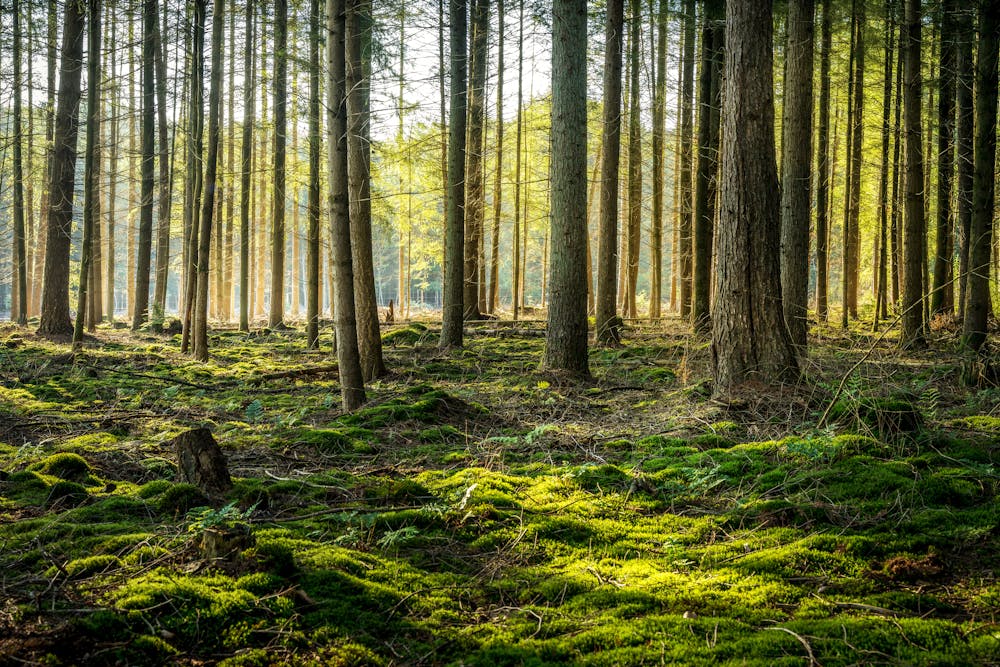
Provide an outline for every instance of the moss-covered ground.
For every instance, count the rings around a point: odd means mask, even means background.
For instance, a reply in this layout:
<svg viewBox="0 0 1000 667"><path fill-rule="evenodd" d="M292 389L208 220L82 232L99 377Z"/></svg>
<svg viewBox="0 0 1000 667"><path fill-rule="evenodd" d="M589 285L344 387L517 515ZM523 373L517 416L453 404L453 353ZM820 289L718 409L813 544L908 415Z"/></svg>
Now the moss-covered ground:
<svg viewBox="0 0 1000 667"><path fill-rule="evenodd" d="M711 399L708 347L676 323L629 330L625 349L591 351L592 383L573 384L537 371L544 341L531 329L489 325L471 330L464 351L440 353L433 324L386 329L386 357L393 374L370 384L368 405L350 416L341 413L335 359L326 351L307 351L301 332L215 333L209 364L180 355L178 338L101 329L81 354L17 328L0 328L0 664L451 665L1000 665L1000 389L962 387L962 360L946 331L935 335L933 351L903 356L871 333L819 329L800 385L776 390L754 386L724 402ZM212 509L197 488L177 482L170 438L193 426L209 426L227 454L235 485L229 497ZM219 527L240 532L239 550L227 559L205 560L200 542Z"/></svg>

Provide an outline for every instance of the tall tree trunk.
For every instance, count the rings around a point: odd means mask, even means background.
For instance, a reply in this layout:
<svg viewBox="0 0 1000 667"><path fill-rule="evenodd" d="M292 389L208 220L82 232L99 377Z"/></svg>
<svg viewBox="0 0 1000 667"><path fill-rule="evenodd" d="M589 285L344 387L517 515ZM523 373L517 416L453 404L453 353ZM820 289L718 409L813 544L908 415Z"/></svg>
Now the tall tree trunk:
<svg viewBox="0 0 1000 667"><path fill-rule="evenodd" d="M153 38L158 120L159 164L159 182L155 276L153 304L154 323L160 323L165 312L168 280L170 244L171 198L171 165L169 159L169 141L166 111L167 99L167 75L164 39L166 32L161 29L157 3L153 3Z"/></svg>
<svg viewBox="0 0 1000 667"><path fill-rule="evenodd" d="M808 290L812 144L812 117L814 0L788 0L787 41L784 90L782 156L781 233L781 277L784 317L791 339L801 356L805 356L808 330Z"/></svg>
<svg viewBox="0 0 1000 667"><path fill-rule="evenodd" d="M21 109L22 102L21 47L20 4L19 0L13 0L12 8L13 20L13 79L14 92L13 115L13 247L14 280L16 284L15 299L10 318L22 326L27 324L28 294L25 219L24 182L22 158L22 142L23 144Z"/></svg>
<svg viewBox="0 0 1000 667"><path fill-rule="evenodd" d="M934 275L930 305L933 314L951 314L954 310L953 265L954 246L953 242L954 212L952 205L952 191L954 170L955 148L954 144L957 52L955 17L957 0L943 0L942 7L938 105L938 143L937 148L938 172L936 234L937 245L934 264Z"/></svg>
<svg viewBox="0 0 1000 667"><path fill-rule="evenodd" d="M366 401L357 337L349 210L346 79L346 13L345 0L327 0L327 46L328 96L327 113L329 204L331 228L331 245L333 257L335 316L336 343L343 409L349 412L358 408Z"/></svg>
<svg viewBox="0 0 1000 667"><path fill-rule="evenodd" d="M193 356L200 361L208 361L208 337L207 333L209 282L209 267L214 213L213 208L216 202L217 178L221 117L222 71L223 67L222 44L224 38L223 25L225 0L214 0L211 42L211 76L209 98L209 121L204 193L198 240L197 275L197 292L195 306L193 334ZM205 0L195 0L199 4Z"/></svg>
<svg viewBox="0 0 1000 667"><path fill-rule="evenodd" d="M545 368L579 377L590 377L588 368L585 256L586 251L587 139L586 91L587 75L587 4L571 0L553 0L552 103L553 126L551 156L552 200L551 225L552 247L549 310L544 361Z"/></svg>
<svg viewBox="0 0 1000 667"><path fill-rule="evenodd" d="M235 278L235 236L234 211L236 184L235 149L235 130L236 126L235 115L235 102L236 98L235 79L236 44L235 29L237 14L237 0L230 0L229 9L228 66L229 71L227 100L228 108L228 123L226 145L226 173L228 177L225 192L225 203L224 276L223 313L225 321L230 322L233 316L233 302Z"/></svg>
<svg viewBox="0 0 1000 667"><path fill-rule="evenodd" d="M85 20L83 3L71 2L65 5L59 81L58 103L54 125L54 139L50 175L44 280L38 333L45 335L68 335L74 331L70 321L69 300L70 247L74 197L80 98L81 98L82 48Z"/></svg>
<svg viewBox="0 0 1000 667"><path fill-rule="evenodd" d="M905 34L906 46L904 54L904 113L906 140L906 198L903 239L902 312L902 327L900 343L905 349L923 347L925 343L921 285L924 261L922 253L922 232L924 228L924 187L921 110L921 21L919 0L905 0Z"/></svg>
<svg viewBox="0 0 1000 667"><path fill-rule="evenodd" d="M485 195L483 180L483 140L485 120L485 98L487 43L489 26L489 0L473 0L471 25L470 74L468 92L468 120L466 150L466 213L464 246L463 317L468 320L479 319L482 315L479 308L480 274L479 250L482 239L484 223Z"/></svg>
<svg viewBox="0 0 1000 667"><path fill-rule="evenodd" d="M347 56L348 168L351 221L351 244L353 256L355 303L358 331L358 343L363 377L368 381L383 376L386 372L382 352L374 273L371 219L370 160L370 74L372 7L371 0L348 0L346 44Z"/></svg>
<svg viewBox="0 0 1000 667"><path fill-rule="evenodd" d="M625 233L624 279L625 297L622 307L624 317L637 318L636 298L639 262L640 242L640 230L642 215L642 163L641 124L639 98L640 42L642 0L630 0L631 19L629 29L630 67L628 138L627 222Z"/></svg>
<svg viewBox="0 0 1000 667"><path fill-rule="evenodd" d="M888 181L890 174L891 107L892 105L894 56L894 18L891 0L885 0L885 29L883 83L883 108L881 138L881 159L879 189L879 233L877 245L877 264L875 268L876 286L876 301L872 327L877 330L879 319L887 315L887 251L889 220Z"/></svg>
<svg viewBox="0 0 1000 667"><path fill-rule="evenodd" d="M308 196L307 293L306 304L307 334L307 344L310 349L319 349L319 337L320 277L319 273L320 259L320 182L319 173L320 151L320 90L319 81L320 73L319 56L320 24L320 0L310 0L309 47L309 129L308 145L309 167Z"/></svg>
<svg viewBox="0 0 1000 667"><path fill-rule="evenodd" d="M447 219L443 279L443 320L440 344L442 348L462 347L463 338L463 262L465 207L464 182L467 92L466 0L449 0L451 67L450 129L448 144L448 186Z"/></svg>
<svg viewBox="0 0 1000 667"><path fill-rule="evenodd" d="M596 301L596 342L601 345L616 345L620 343L620 327L615 325L616 311L616 275L618 260L617 237L621 131L621 109L623 21L623 0L609 0L607 8L607 19L605 31L605 52L603 82L602 136Z"/></svg>
<svg viewBox="0 0 1000 667"><path fill-rule="evenodd" d="M255 110L255 88L256 80L254 62L254 56L256 47L254 19L254 3L248 2L245 9L244 80L244 115L242 129L241 162L240 221L240 314L239 325L240 331L249 332L250 304L250 250L251 232L250 228L252 159L253 147L253 130Z"/></svg>
<svg viewBox="0 0 1000 667"><path fill-rule="evenodd" d="M109 322L114 322L115 312L116 243L115 245L116 226L118 167L119 151L118 145L119 135L120 84L118 81L116 57L113 53L110 59L109 94L108 105L110 112L110 118L108 135L109 151L108 180L107 232L106 237L107 257L105 263L105 308ZM112 19L112 13L110 5L107 12L110 26L110 44L117 45L117 21Z"/></svg>
<svg viewBox="0 0 1000 667"><path fill-rule="evenodd" d="M500 242L500 225L502 214L502 185L504 134L503 103L504 57L504 15L505 9L504 0L497 0L498 32L497 61L497 112L496 163L493 196L493 223L491 243L491 252L489 288L487 304L487 311L492 315L496 316L499 297L499 264Z"/></svg>
<svg viewBox="0 0 1000 667"><path fill-rule="evenodd" d="M99 217L95 209L100 186L98 172L100 156L99 139L101 40L101 9L100 0L88 0L88 84L84 185L83 229L77 308L73 337L74 349L82 345L85 317L90 302L88 290L92 271L94 229L99 223Z"/></svg>
<svg viewBox="0 0 1000 667"><path fill-rule="evenodd" d="M974 109L973 92L975 72L975 64L973 55L974 39L974 9L968 6L958 14L957 95L957 226L959 242L959 318L964 320L968 284L970 239L973 205L974 161Z"/></svg>
<svg viewBox="0 0 1000 667"><path fill-rule="evenodd" d="M649 318L654 319L661 318L662 300L662 289L664 194L665 138L666 116L666 67L668 0L660 0L656 12L656 59L654 89L652 150L653 150L653 197L650 242L650 295ZM651 0L651 12L653 7Z"/></svg>
<svg viewBox="0 0 1000 667"><path fill-rule="evenodd" d="M143 0L143 20L141 85L142 93L141 142L141 187L135 285L135 304L133 310L132 330L137 330L148 318L150 271L152 243L154 167L154 121L155 115L154 54L154 37L157 27L156 0Z"/></svg>
<svg viewBox="0 0 1000 667"><path fill-rule="evenodd" d="M207 0L195 0L194 5L190 83L189 131L187 153L187 170L188 187L185 205L185 244L187 248L187 259L185 269L183 309L182 353L191 349L194 309L197 293L197 283L200 223L200 207L202 191L203 115L204 35Z"/></svg>
<svg viewBox="0 0 1000 667"><path fill-rule="evenodd" d="M989 275L995 199L998 96L998 45L1000 41L1000 1L988 0L980 4L976 76L975 172L974 170L972 216L969 239L969 270L965 316L963 324L963 344L971 350L980 351L987 339L987 321L990 309Z"/></svg>
<svg viewBox="0 0 1000 667"><path fill-rule="evenodd" d="M134 6L128 13L129 21L128 49L129 61L129 124L129 143L128 147L129 163L128 180L129 184L128 203L128 215L126 219L126 270L127 316L131 321L134 311L137 250L136 245L136 214L139 204L138 190L139 186L139 153L137 125L136 92L135 88L137 77L135 73L140 67L136 53L136 46L142 44L140 23L140 37L136 38Z"/></svg>
<svg viewBox="0 0 1000 667"><path fill-rule="evenodd" d="M523 80L524 58L524 0L520 0L518 54L518 81L516 123L515 186L514 219L512 249L513 260L512 265L512 317L514 321L518 321L521 288L522 290L521 271L520 236L521 236L522 164L523 126Z"/></svg>
<svg viewBox="0 0 1000 667"><path fill-rule="evenodd" d="M900 223L901 207L900 193L901 177L900 157L903 140L901 133L902 127L902 89L904 55L906 46L902 28L900 27L895 72L895 104L893 127L893 142L892 187L890 222L891 252L892 256L890 264L892 291L892 301L894 308L898 307L901 291L902 239L902 231ZM897 16L901 16L901 12L896 12Z"/></svg>
<svg viewBox="0 0 1000 667"><path fill-rule="evenodd" d="M828 317L828 253L829 219L828 214L831 179L829 144L830 134L830 64L832 45L832 30L831 5L834 0L822 0L821 29L819 113L818 130L816 204L816 302L817 316L820 322L825 322Z"/></svg>
<svg viewBox="0 0 1000 667"><path fill-rule="evenodd" d="M694 76L695 42L695 0L684 0L683 52L681 73L680 166L679 174L680 210L679 244L680 264L680 316L685 319L689 318L691 312L693 271L692 249L693 243L693 212L692 165Z"/></svg>
<svg viewBox="0 0 1000 667"><path fill-rule="evenodd" d="M284 262L286 249L285 230L286 186L286 124L287 86L287 0L275 0L274 42L274 82L273 87L274 127L272 226L271 269L271 292L268 325L273 328L283 328L284 304L285 299Z"/></svg>
<svg viewBox="0 0 1000 667"><path fill-rule="evenodd" d="M771 0L729 0L727 4L725 38L726 47L722 155L716 296L713 312L712 349L715 391L722 394L751 379L773 382L797 379L798 371L795 351L783 319L779 270L779 188L775 163Z"/></svg>
<svg viewBox="0 0 1000 667"><path fill-rule="evenodd" d="M857 318L860 256L860 196L862 160L862 152L864 137L864 100L865 48L864 29L866 21L864 0L855 0L852 16L853 46L852 105L848 130L851 135L849 145L849 181L845 190L848 203L844 234L844 307L846 311L842 316L844 327L849 318Z"/></svg>
<svg viewBox="0 0 1000 667"><path fill-rule="evenodd" d="M722 75L724 52L724 3L720 0L708 0L706 4L702 38L702 62L699 80L699 101L698 162L696 175L693 223L693 269L691 319L697 332L707 333L711 324L710 301L712 274L713 242L721 119L720 115Z"/></svg>
<svg viewBox="0 0 1000 667"><path fill-rule="evenodd" d="M51 184L53 176L53 164L55 152L56 82L58 32L56 0L49 0L47 7L47 90L45 134L46 155L45 160L45 183ZM37 234L38 241L34 261L32 282L35 287L33 291L33 302L30 309L32 313L41 313L42 294L44 289L44 271L48 249L47 245L50 223L50 197L43 193L40 198L39 227Z"/></svg>

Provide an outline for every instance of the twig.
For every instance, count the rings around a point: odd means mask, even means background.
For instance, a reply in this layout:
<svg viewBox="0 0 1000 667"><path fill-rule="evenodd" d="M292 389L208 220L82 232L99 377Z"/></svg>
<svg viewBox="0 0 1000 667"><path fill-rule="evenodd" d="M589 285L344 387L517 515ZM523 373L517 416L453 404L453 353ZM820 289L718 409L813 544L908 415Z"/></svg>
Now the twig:
<svg viewBox="0 0 1000 667"><path fill-rule="evenodd" d="M810 667L822 667L821 663L815 658L810 644L804 637L793 631L787 628L777 626L765 628L768 630L782 631L794 637L803 645L807 653Z"/></svg>

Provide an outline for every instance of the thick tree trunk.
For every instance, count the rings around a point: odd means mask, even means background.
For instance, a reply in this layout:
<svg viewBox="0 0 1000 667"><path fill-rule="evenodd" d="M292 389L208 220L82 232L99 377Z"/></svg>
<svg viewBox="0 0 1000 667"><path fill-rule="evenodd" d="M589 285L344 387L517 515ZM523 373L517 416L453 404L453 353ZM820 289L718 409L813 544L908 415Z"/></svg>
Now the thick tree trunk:
<svg viewBox="0 0 1000 667"><path fill-rule="evenodd" d="M202 194L203 110L204 41L206 0L195 0L194 11L190 81L189 129L187 145L187 190L185 198L184 244L187 249L183 283L184 297L182 301L183 315L182 352L190 351L193 323L193 311L196 300L200 222L200 206Z"/></svg>
<svg viewBox="0 0 1000 667"><path fill-rule="evenodd" d="M65 7L57 110L54 125L54 138L49 187L48 221L47 225L44 282L42 294L41 314L38 332L44 335L67 335L73 332L69 309L70 244L72 225L81 88L83 35L85 24L84 7L82 3L70 2Z"/></svg>
<svg viewBox="0 0 1000 667"><path fill-rule="evenodd" d="M143 20L141 84L142 94L141 139L141 183L138 238L132 330L138 330L148 319L150 272L152 245L154 168L155 96L154 73L154 37L157 27L156 0L143 0Z"/></svg>
<svg viewBox="0 0 1000 667"><path fill-rule="evenodd" d="M830 133L830 63L832 44L832 30L831 7L833 0L822 0L820 64L820 77L816 191L816 301L817 317L821 323L828 319L828 254L829 218L828 214L831 185L831 177L829 143Z"/></svg>
<svg viewBox="0 0 1000 667"><path fill-rule="evenodd" d="M772 0L728 0L726 15L726 47L721 180L716 293L712 332L713 367L716 393L725 393L750 379L771 383L794 380L799 375L795 352L783 319L779 270L779 188L775 163L772 42Z"/></svg>
<svg viewBox="0 0 1000 667"><path fill-rule="evenodd" d="M923 250L922 232L924 228L924 169L922 147L921 96L921 20L919 0L905 0L905 35L906 45L904 53L904 114L906 141L906 197L903 236L902 317L901 346L908 349L925 346L922 300Z"/></svg>
<svg viewBox="0 0 1000 667"><path fill-rule="evenodd" d="M451 66L451 94L448 148L448 193L443 279L443 319L440 346L444 348L461 347L463 342L463 260L465 213L465 198L464 185L467 94L466 0L449 0Z"/></svg>
<svg viewBox="0 0 1000 667"><path fill-rule="evenodd" d="M618 260L617 245L618 205L621 132L621 115L623 0L609 0L607 8L607 21L605 31L605 56L604 60L601 165L596 298L596 342L601 345L615 345L619 343L621 327L616 325L616 275Z"/></svg>
<svg viewBox="0 0 1000 667"><path fill-rule="evenodd" d="M345 0L327 0L327 47L328 95L327 114L329 202L331 229L331 243L333 258L336 345L343 407L347 412L358 408L365 402L365 392L358 346L355 307L355 297L349 209L346 79L346 13Z"/></svg>
<svg viewBox="0 0 1000 667"><path fill-rule="evenodd" d="M814 0L789 0L788 31L785 73L782 154L781 237L781 277L784 317L791 339L801 356L805 356L808 330L808 290L812 144L813 32Z"/></svg>
<svg viewBox="0 0 1000 667"><path fill-rule="evenodd" d="M585 274L587 169L586 58L587 13L585 4L572 0L553 0L552 100L552 195L551 234L553 247L549 285L549 310L544 363L545 368L581 377L589 377L587 345L586 278Z"/></svg>
<svg viewBox="0 0 1000 667"><path fill-rule="evenodd" d="M976 75L975 169L974 174L972 215L969 239L969 272L963 332L963 345L978 352L987 340L987 321L990 309L989 276L995 199L998 95L998 45L1000 41L1000 2L989 0L980 5Z"/></svg>

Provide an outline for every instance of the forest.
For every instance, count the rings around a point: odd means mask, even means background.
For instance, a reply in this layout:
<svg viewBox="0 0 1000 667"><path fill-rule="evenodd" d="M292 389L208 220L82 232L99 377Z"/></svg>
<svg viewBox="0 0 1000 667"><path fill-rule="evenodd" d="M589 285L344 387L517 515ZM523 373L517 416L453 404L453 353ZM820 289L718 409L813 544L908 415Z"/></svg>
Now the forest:
<svg viewBox="0 0 1000 667"><path fill-rule="evenodd" d="M1 0L0 44L0 666L11 665L874 665L1000 665L1000 230L996 229L1000 0Z"/></svg>

